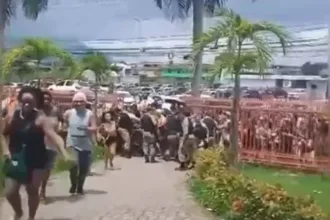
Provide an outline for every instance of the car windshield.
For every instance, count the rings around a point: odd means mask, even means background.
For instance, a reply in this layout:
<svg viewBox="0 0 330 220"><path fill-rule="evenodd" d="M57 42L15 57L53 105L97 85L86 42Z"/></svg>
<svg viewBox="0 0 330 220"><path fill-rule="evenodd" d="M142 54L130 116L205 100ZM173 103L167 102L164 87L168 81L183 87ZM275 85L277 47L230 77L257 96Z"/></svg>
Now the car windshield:
<svg viewBox="0 0 330 220"><path fill-rule="evenodd" d="M88 87L89 86L88 83L80 81L81 82L78 82L79 85L83 87Z"/></svg>
<svg viewBox="0 0 330 220"><path fill-rule="evenodd" d="M141 91L151 91L151 88L142 88Z"/></svg>
<svg viewBox="0 0 330 220"><path fill-rule="evenodd" d="M117 95L124 98L129 97L131 97L130 93L126 92L117 92Z"/></svg>

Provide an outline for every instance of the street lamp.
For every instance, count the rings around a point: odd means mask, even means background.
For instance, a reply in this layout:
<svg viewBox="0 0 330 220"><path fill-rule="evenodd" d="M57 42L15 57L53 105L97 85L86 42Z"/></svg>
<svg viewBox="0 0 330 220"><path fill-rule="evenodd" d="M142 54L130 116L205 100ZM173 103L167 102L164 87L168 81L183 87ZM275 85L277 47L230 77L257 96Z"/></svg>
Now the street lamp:
<svg viewBox="0 0 330 220"><path fill-rule="evenodd" d="M137 22L138 28L138 39L142 40L141 39L143 38L142 33L142 27L141 22L149 19L132 18ZM141 47L139 50L140 53L141 53L145 52L145 48ZM138 57L138 65L140 62L140 55Z"/></svg>

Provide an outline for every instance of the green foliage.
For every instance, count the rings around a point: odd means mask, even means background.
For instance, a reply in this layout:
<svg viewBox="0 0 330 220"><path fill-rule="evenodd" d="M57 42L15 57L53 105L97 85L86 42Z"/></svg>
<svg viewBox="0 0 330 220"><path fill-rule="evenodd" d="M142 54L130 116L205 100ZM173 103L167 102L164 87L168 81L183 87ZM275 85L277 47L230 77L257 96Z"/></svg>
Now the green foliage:
<svg viewBox="0 0 330 220"><path fill-rule="evenodd" d="M97 83L101 82L101 81L106 79L109 75L110 66L108 61L104 54L99 52L92 52L82 58L81 63L81 68L84 70L89 70L93 71L95 75L95 79Z"/></svg>
<svg viewBox="0 0 330 220"><path fill-rule="evenodd" d="M258 182L243 175L236 169L229 166L229 160L227 152L220 147L219 149L211 149L203 151L197 153L195 170L192 181L191 188L196 198L200 201L202 205L210 209L216 214L229 220L278 220L282 219L289 220L317 220L328 219L310 197L306 197L302 198L289 196L285 190L279 185L270 185Z"/></svg>
<svg viewBox="0 0 330 220"><path fill-rule="evenodd" d="M262 74L272 59L272 52L269 46L269 43L264 35L266 34L274 36L279 42L282 48L283 53L285 54L289 45L289 41L291 37L287 31L282 27L272 23L264 21L253 23L248 20L243 18L232 10L223 8L217 11L215 14L219 18L219 22L207 32L202 34L202 36L195 42L193 49L193 56L196 56L197 53L202 50L208 45L221 39L225 39L225 50L216 58L213 69L213 74L221 75L223 70L225 70L234 74L238 74L242 71L247 69L250 70L255 70ZM247 41L253 45L251 49L247 50L243 50L243 46Z"/></svg>
<svg viewBox="0 0 330 220"><path fill-rule="evenodd" d="M190 9L192 5L192 1L182 0L174 0L169 1L163 0L154 0L158 8L167 10L166 11L166 13L173 22L176 18L185 19L188 17ZM205 0L201 0L204 1L204 6L206 11L209 15L213 14L216 7L222 7L226 4L226 0L211 0L213 1Z"/></svg>
<svg viewBox="0 0 330 220"><path fill-rule="evenodd" d="M16 0L5 0L1 2L3 3L5 13L3 17L3 18L6 23L9 23L10 19L16 14L16 10L18 5L21 5L25 16L28 18L35 20L38 18L39 14L47 9L48 4L48 0L22 0L21 3L23 4L19 4Z"/></svg>
<svg viewBox="0 0 330 220"><path fill-rule="evenodd" d="M26 38L22 44L6 52L3 57L2 74L6 75L14 72L18 69L23 68L22 65L27 65L32 70L38 73L40 66L41 61L47 58L52 58L59 59L62 67L70 71L72 75L76 74L77 70L77 66L75 61L72 56L72 55L58 47L54 43L47 39L41 38Z"/></svg>

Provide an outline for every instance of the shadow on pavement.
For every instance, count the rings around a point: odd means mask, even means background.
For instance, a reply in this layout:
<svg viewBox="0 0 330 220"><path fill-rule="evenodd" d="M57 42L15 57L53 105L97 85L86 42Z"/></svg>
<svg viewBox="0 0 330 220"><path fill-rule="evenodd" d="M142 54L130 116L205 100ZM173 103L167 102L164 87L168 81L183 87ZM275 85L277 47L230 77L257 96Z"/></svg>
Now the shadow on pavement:
<svg viewBox="0 0 330 220"><path fill-rule="evenodd" d="M57 202L64 201L66 201L72 203L78 202L79 201L83 199L84 198L83 196L73 195L66 195L64 196L49 196L46 200L41 203L47 205ZM64 220L66 220L65 218Z"/></svg>
<svg viewBox="0 0 330 220"><path fill-rule="evenodd" d="M44 219L36 219L39 220L74 220L71 218L52 218L48 219L42 218Z"/></svg>
<svg viewBox="0 0 330 220"><path fill-rule="evenodd" d="M106 194L109 192L102 190L88 189L86 191L85 189L85 194L90 195L99 195Z"/></svg>

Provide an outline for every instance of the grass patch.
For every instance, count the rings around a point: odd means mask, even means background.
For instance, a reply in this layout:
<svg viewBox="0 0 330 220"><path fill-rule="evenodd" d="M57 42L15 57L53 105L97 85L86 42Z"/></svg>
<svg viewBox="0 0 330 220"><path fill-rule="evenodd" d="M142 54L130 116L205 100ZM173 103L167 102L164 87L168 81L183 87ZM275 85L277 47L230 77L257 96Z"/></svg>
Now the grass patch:
<svg viewBox="0 0 330 220"><path fill-rule="evenodd" d="M313 174L297 173L291 171L265 167L261 166L245 165L241 170L243 174L249 177L265 183L273 184L280 184L290 195L295 196L304 196L308 195L314 198L317 205L318 205L326 212L330 213L330 207L328 203L330 196L330 177L322 175L317 174Z"/></svg>

